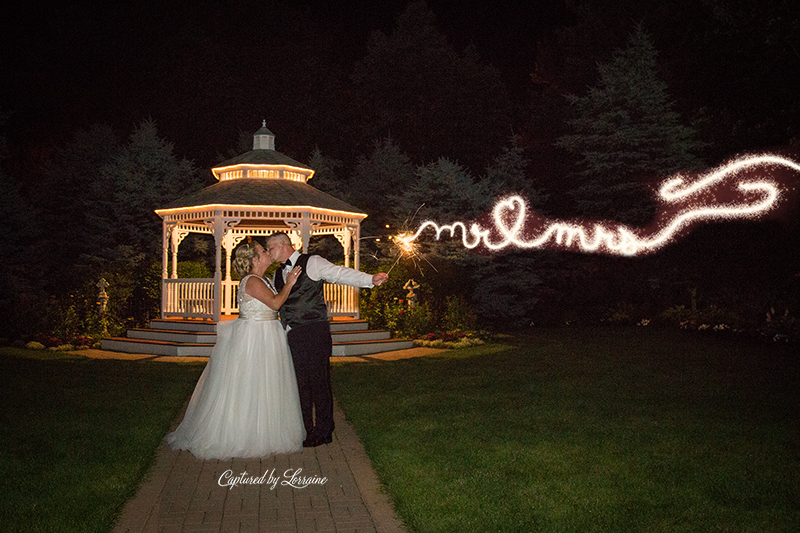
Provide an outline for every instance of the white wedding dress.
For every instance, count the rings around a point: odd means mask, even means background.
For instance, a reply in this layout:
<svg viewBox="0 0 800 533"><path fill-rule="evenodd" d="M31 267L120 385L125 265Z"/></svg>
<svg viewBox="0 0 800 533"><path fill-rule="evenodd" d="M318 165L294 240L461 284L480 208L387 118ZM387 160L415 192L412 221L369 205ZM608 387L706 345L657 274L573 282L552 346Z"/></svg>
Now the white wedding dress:
<svg viewBox="0 0 800 533"><path fill-rule="evenodd" d="M167 435L165 440L175 449L188 450L200 459L217 459L263 457L275 453L288 453L302 450L302 443L306 436L302 416L294 368L285 333L276 312L244 291L248 275L240 282L238 295L239 315L237 319L218 323L216 346L195 388L183 420L176 431Z"/></svg>

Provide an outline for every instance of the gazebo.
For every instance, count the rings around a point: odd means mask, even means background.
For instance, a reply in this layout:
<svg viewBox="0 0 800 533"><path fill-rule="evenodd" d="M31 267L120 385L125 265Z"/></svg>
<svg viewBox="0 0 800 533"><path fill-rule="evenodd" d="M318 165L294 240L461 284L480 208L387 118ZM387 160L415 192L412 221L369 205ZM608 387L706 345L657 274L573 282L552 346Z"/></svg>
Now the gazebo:
<svg viewBox="0 0 800 533"><path fill-rule="evenodd" d="M360 224L367 214L344 202L307 184L313 176L314 170L275 150L275 137L264 124L254 135L253 149L211 169L218 183L169 203L155 212L162 218L163 238L162 300L161 319L174 317L219 320L223 316L237 313L237 282L231 278L231 255L236 246L247 237L265 237L276 232L286 232L297 249L307 252L311 236L333 235L343 247L344 264L349 267L353 256L354 268L359 269ZM180 244L190 233L209 234L213 236L216 253L214 279L177 279L177 257ZM329 315L359 318L357 288L325 284L325 297L328 303Z"/></svg>

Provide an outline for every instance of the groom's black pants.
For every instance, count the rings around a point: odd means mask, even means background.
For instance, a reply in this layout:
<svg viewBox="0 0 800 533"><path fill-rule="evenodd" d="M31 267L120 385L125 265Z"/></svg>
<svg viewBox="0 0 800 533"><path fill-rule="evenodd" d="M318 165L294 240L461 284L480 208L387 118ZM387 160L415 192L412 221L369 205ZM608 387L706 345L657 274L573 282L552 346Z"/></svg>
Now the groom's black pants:
<svg viewBox="0 0 800 533"><path fill-rule="evenodd" d="M333 412L333 401L330 377L330 359L332 352L332 341L329 323L325 321L319 321L291 328L287 333L288 343L291 350L297 380L304 425L308 436L322 439L330 436L334 429Z"/></svg>

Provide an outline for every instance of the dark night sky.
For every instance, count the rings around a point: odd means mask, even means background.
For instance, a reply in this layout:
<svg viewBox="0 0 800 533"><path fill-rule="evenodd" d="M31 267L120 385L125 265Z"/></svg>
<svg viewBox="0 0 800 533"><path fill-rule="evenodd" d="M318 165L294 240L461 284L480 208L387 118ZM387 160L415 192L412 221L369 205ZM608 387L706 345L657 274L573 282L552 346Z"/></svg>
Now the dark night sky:
<svg viewBox="0 0 800 533"><path fill-rule="evenodd" d="M139 2L80 2L48 3L11 1L1 7L3 24L1 110L9 114L8 137L11 145L35 146L70 137L73 130L99 122L110 124L125 134L145 118L154 118L162 136L174 144L179 155L207 164L216 154L236 147L237 132L257 129L263 117L278 136L278 145L291 134L291 124L275 123L269 118L278 111L270 108L288 95L269 96L263 89L284 71L279 63L293 60L298 52L323 47L351 73L353 64L365 55L370 32L378 29L389 35L409 0L326 2L183 1ZM516 2L499 9L496 2L429 0L428 4L437 17L437 25L458 51L473 43L483 57L502 70L506 83L523 96L535 53L535 45L542 31L562 21L566 14L561 1ZM278 90L290 90L289 84L277 84ZM309 154L292 154L305 159Z"/></svg>

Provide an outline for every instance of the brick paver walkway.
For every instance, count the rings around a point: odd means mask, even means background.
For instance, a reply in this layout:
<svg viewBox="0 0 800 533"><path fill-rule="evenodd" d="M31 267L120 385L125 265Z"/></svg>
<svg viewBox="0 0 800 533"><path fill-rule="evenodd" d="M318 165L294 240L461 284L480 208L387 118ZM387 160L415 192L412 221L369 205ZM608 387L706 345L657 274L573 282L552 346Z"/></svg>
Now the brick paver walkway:
<svg viewBox="0 0 800 533"><path fill-rule="evenodd" d="M380 485L359 439L336 404L334 414L336 426L333 443L291 454L279 454L263 458L201 461L187 451L175 451L163 442L159 449L156 463L132 500L127 503L114 529L114 533L251 532L401 533L406 530L396 516L389 499L380 489ZM370 356L336 358L335 361L387 361L431 354L442 350L420 348ZM101 358L125 357L135 359L172 360L146 355L126 355L96 350L82 355ZM325 478L325 483L315 483L299 488L282 483L299 471L299 475L314 480ZM231 478L245 474L263 478L263 483L222 487Z"/></svg>
<svg viewBox="0 0 800 533"><path fill-rule="evenodd" d="M127 503L115 528L114 533L135 532L356 532L405 532L395 514L387 496L381 493L378 481L361 443L337 406L335 413L336 428L333 443L291 454L278 454L263 458L201 461L186 451L175 451L165 444L160 446L156 464L134 498ZM262 484L223 486L231 478L245 473L264 479ZM287 485L291 475L299 470L302 477L326 481L298 488Z"/></svg>

